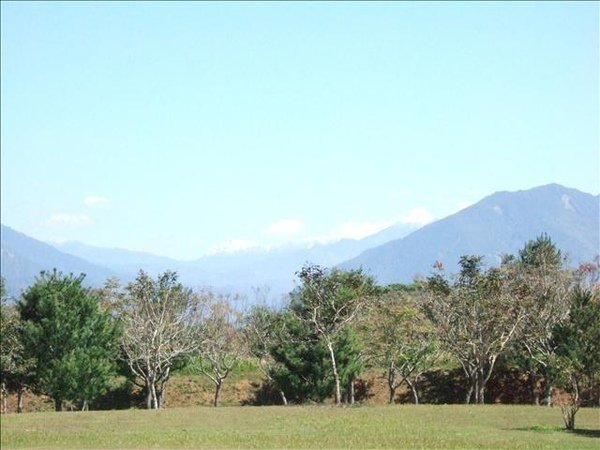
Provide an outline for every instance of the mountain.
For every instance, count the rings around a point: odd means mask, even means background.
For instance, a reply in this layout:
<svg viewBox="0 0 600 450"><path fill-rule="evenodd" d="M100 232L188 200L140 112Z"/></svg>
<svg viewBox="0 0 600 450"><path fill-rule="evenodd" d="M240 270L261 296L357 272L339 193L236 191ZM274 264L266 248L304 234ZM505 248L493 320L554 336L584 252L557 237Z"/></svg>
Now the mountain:
<svg viewBox="0 0 600 450"><path fill-rule="evenodd" d="M56 249L85 260L97 265L110 268L114 271L119 274L123 281L129 281L135 278L140 269L145 271L154 276L166 270L175 270L183 263L173 259L144 252L140 252L117 248L105 248L88 245L80 242L72 241L67 242L52 244Z"/></svg>
<svg viewBox="0 0 600 450"><path fill-rule="evenodd" d="M468 254L483 255L488 265L498 265L502 254L518 252L525 242L535 238L545 231L568 257L570 265L575 266L581 262L593 260L600 252L600 229L599 212L600 196L595 196L555 184L551 184L523 191L494 193L475 204L455 214L425 226L401 239L394 240L371 249L339 265L343 269L363 268L381 283L410 282L417 274L428 275L434 262L441 261L449 274L455 272L460 256Z"/></svg>
<svg viewBox="0 0 600 450"><path fill-rule="evenodd" d="M181 282L191 287L209 289L223 293L251 293L252 288L268 286L271 296L276 298L287 293L294 288L295 272L301 268L304 263L311 262L327 266L333 266L360 254L364 250L396 238L403 237L415 229L415 225L397 224L375 234L359 240L346 239L331 243L311 245L287 245L268 250L262 249L252 249L239 252L207 255L193 261L180 261L147 253L118 249L109 249L92 246L77 242L70 242L53 245L59 250L86 260L97 265L108 267L118 273L122 282L130 282L141 268L153 275L168 270L177 270Z"/></svg>
<svg viewBox="0 0 600 450"><path fill-rule="evenodd" d="M76 275L82 273L86 274L85 284L89 286L100 286L109 277L115 275L114 271L60 251L50 245L27 236L1 224L0 231L1 274L6 281L7 292L9 296L17 296L21 291L32 283L42 270L51 270L55 268L65 273L72 273Z"/></svg>

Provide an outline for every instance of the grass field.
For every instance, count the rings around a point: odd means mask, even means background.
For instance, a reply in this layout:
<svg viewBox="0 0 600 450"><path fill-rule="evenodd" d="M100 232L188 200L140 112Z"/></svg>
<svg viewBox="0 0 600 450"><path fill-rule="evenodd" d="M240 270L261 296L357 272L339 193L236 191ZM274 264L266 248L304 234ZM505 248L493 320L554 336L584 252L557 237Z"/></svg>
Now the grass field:
<svg viewBox="0 0 600 450"><path fill-rule="evenodd" d="M13 414L2 417L1 449L16 448L324 448L557 448L600 449L600 409L581 409L577 416L578 431L571 433L562 430L560 409L528 406L487 405L483 406L443 405L391 405L338 408L327 406L285 407L270 407L176 408L159 411L132 410L116 411Z"/></svg>

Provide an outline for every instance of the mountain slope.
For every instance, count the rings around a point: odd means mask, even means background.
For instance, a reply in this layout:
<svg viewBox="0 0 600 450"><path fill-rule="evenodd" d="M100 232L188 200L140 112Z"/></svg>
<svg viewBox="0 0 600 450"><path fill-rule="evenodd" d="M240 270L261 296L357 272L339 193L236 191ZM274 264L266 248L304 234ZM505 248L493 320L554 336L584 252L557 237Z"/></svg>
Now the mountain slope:
<svg viewBox="0 0 600 450"><path fill-rule="evenodd" d="M153 276L166 270L176 270L182 263L182 262L169 258L148 253L116 248L105 248L88 245L80 242L71 241L52 245L56 248L61 251L85 260L97 265L110 268L126 279L121 281L128 281L134 278L141 268Z"/></svg>
<svg viewBox="0 0 600 450"><path fill-rule="evenodd" d="M45 243L29 237L1 224L0 228L1 258L1 273L6 281L7 293L12 296L18 295L20 291L32 283L41 270L51 270L55 268L65 273L72 273L76 275L82 273L86 274L85 284L89 286L100 286L110 276L116 274L112 270L96 265L77 257L64 253Z"/></svg>
<svg viewBox="0 0 600 450"><path fill-rule="evenodd" d="M410 282L416 274L429 275L433 262L441 261L449 272L454 272L459 257L466 254L482 254L489 265L498 264L503 253L516 253L526 241L535 238L544 232L548 233L561 250L569 256L569 263L573 265L593 259L599 252L599 197L555 184L551 184L524 191L495 193L475 204L453 215L423 227L402 239L392 241L364 252L357 257L343 263L339 266L346 269L362 267L377 278L380 283Z"/></svg>

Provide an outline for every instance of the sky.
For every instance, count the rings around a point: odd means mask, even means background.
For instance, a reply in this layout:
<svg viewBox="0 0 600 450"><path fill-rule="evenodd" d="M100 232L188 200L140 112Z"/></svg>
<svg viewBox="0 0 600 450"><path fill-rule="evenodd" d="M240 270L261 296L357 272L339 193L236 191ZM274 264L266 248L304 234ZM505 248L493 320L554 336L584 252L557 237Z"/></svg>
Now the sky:
<svg viewBox="0 0 600 450"><path fill-rule="evenodd" d="M418 226L448 215L497 191L516 191L554 182L597 195L600 189L599 100L599 3L403 3L241 3L1 2L1 223L43 241L74 240L97 246L140 250L181 259L192 259L215 252L363 237L398 222Z"/></svg>

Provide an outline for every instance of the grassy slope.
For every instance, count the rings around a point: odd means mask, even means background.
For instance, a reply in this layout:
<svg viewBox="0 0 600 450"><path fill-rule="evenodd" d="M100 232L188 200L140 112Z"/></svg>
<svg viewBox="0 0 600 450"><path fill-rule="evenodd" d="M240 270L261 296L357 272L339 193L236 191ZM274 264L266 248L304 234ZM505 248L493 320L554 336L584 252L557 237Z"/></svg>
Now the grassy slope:
<svg viewBox="0 0 600 450"><path fill-rule="evenodd" d="M338 408L327 406L305 407L270 407L176 408L159 411L130 410L77 413L40 413L17 415L13 414L2 417L1 445L3 449L14 448L206 448L446 448L596 448L600 446L600 409L582 409L577 416L577 425L582 431L571 433L563 432L560 409L529 406L486 405L482 406L444 405L393 405L389 406L366 406L351 408Z"/></svg>

